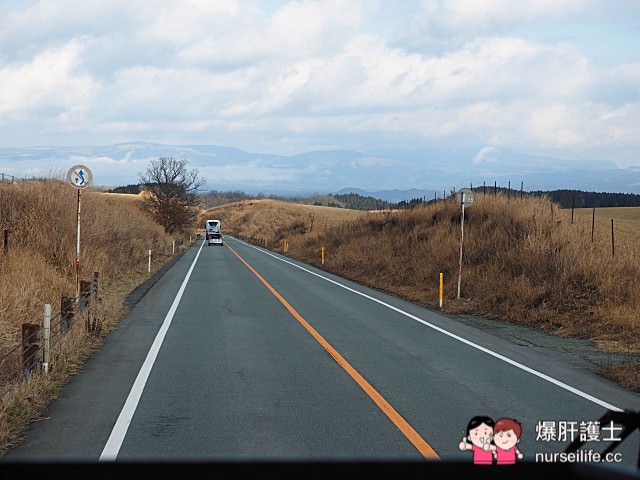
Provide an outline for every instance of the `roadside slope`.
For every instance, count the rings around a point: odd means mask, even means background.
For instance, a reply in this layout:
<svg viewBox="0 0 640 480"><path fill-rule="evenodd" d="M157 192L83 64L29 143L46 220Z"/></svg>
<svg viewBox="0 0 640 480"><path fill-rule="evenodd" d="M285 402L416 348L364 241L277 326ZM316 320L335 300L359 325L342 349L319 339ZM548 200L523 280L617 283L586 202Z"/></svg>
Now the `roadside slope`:
<svg viewBox="0 0 640 480"><path fill-rule="evenodd" d="M20 430L43 409L50 400L56 396L58 387L79 367L99 341L99 337L113 327L126 311L123 302L129 292L148 277L148 250L152 251L152 274L172 258L172 241L178 241L177 253L185 249L188 242L181 238L166 235L163 229L141 211L136 198L88 191L82 193L80 266L82 279L91 280L95 271L99 274L99 300L94 312L95 325L91 332L86 331L82 322L78 322L67 346L54 353L52 374L45 376L37 376L10 391L0 401L0 452L15 441ZM52 304L54 317L59 310L62 296L75 296L76 200L76 191L63 182L51 179L0 183L0 231L8 230L8 252L0 254L0 361L8 357L21 342L20 332L22 323L42 323L43 304ZM13 372L2 370L7 375Z"/></svg>

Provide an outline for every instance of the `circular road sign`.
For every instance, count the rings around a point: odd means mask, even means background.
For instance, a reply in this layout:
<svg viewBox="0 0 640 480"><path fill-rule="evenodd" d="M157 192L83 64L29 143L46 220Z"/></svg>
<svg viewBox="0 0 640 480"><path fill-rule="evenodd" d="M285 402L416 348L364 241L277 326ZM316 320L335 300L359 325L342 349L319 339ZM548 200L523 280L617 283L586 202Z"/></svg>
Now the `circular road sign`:
<svg viewBox="0 0 640 480"><path fill-rule="evenodd" d="M468 207L472 205L474 201L474 194L472 190L468 188L463 188L456 193L457 202L465 207Z"/></svg>
<svg viewBox="0 0 640 480"><path fill-rule="evenodd" d="M68 170L67 176L67 180L73 188L78 189L83 189L91 185L93 176L91 170L87 167L83 165L75 165Z"/></svg>

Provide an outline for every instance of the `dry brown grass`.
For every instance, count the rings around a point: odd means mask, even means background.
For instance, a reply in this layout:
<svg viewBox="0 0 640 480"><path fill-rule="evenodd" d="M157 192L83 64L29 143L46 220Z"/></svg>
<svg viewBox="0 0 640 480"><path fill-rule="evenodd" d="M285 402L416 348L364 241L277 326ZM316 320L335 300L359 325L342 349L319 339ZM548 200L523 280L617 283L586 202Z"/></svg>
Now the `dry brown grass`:
<svg viewBox="0 0 640 480"><path fill-rule="evenodd" d="M636 392L640 393L640 362L634 361L628 361L630 362L618 363L612 363L600 369L601 374L619 383L624 387L635 391Z"/></svg>
<svg viewBox="0 0 640 480"><path fill-rule="evenodd" d="M98 192L105 196L111 196L115 198L128 199L138 201L143 201L145 198L143 193L137 194L112 193L110 192Z"/></svg>
<svg viewBox="0 0 640 480"><path fill-rule="evenodd" d="M100 345L101 339L100 335L93 335L87 332L84 326L84 316L75 323L73 328L65 337L64 342L51 351L51 360L52 368L49 374L45 375L39 374L33 376L30 380L21 382L0 401L0 455L20 442L21 434L31 421L38 419L49 403L57 398L60 387L64 385L70 376L78 372L91 353ZM92 306L90 314L101 321L102 334L110 331L125 312L121 299L114 295L103 296L100 301Z"/></svg>
<svg viewBox="0 0 640 480"><path fill-rule="evenodd" d="M5 228L10 231L8 255L0 254L0 357L20 343L21 323L41 324L44 303L52 304L54 314L60 309L60 295L75 296L76 192L63 182L52 180L35 180L0 185L0 234ZM140 211L137 200L128 197L87 191L82 193L81 256L82 278L91 279L95 271L100 273L100 307L96 313L103 323L103 334L115 325L124 313L122 303L127 293L147 277L148 249L153 251L153 272L172 258L171 241L181 239L165 235L164 229ZM85 332L81 321L75 333L66 337L66 348L56 354L52 375L37 376L0 401L0 453L16 440L16 434L31 420L35 418L55 395L58 387L84 360L100 340ZM178 248L187 248L185 243Z"/></svg>
<svg viewBox="0 0 640 480"><path fill-rule="evenodd" d="M616 249L622 247L640 248L640 207L613 207L609 208L596 208L595 215L594 238L598 237L603 239L607 242L611 242L611 220L614 219L614 240L616 244ZM592 225L592 215L593 209L575 209L574 222L579 225L590 237Z"/></svg>
<svg viewBox="0 0 640 480"><path fill-rule="evenodd" d="M460 229L460 207L451 201L398 212L362 213L345 211L324 229L310 231L301 206L297 218L293 212L297 207L289 204L284 215L278 202L222 206L212 211L229 232L265 237L270 247L281 251L283 238L289 241L289 254L315 265L320 265L320 248L326 246L326 268L341 275L429 306L437 306L439 272L445 273L445 310L456 313L472 313L533 326L561 335L592 339L603 348L631 353L640 353L640 294L636 287L640 274L640 253L635 246L639 234L630 229L628 234L618 236L615 257L611 255L610 236L602 232L591 241L591 222L570 223L570 210L560 210L546 199L520 199L477 195L475 205L466 211L465 232L465 252L461 301L456 301Z"/></svg>
<svg viewBox="0 0 640 480"><path fill-rule="evenodd" d="M250 238L259 243L266 242L274 248L282 247L284 239L288 241L290 245L294 245L302 238L316 238L325 232L346 222L362 218L367 213L358 211L339 208L294 204L268 199L248 200L220 206L209 209L201 213L198 222L204 225L205 220L214 218L221 219L222 231L246 238Z"/></svg>

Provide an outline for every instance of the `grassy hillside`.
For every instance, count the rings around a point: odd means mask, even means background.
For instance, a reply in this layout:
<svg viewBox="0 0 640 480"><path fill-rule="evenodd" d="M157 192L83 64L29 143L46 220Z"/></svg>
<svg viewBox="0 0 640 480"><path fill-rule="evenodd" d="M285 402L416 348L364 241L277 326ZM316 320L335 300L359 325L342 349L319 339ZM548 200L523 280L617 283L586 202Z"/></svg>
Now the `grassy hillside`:
<svg viewBox="0 0 640 480"><path fill-rule="evenodd" d="M41 323L44 303L51 303L55 313L60 309L60 295L75 296L76 202L76 192L66 184L55 180L18 182L14 184L0 183L0 232L9 229L9 244L6 256L0 249L0 359L20 342L21 323ZM142 213L135 198L87 191L82 193L81 255L82 279L91 279L95 270L100 274L100 307L97 313L103 324L103 332L115 324L124 312L123 301L127 293L147 277L148 249L153 250L153 271L171 259L172 238L164 234L164 229ZM57 358L52 375L36 378L0 401L0 452L15 439L17 432L55 396L57 387L83 360L98 340L80 329L70 339L66 350Z"/></svg>
<svg viewBox="0 0 640 480"><path fill-rule="evenodd" d="M220 219L223 233L231 233L264 245L265 241L272 247L278 248L286 238L290 245L295 245L303 239L316 238L346 222L364 218L366 213L359 211L337 208L296 204L267 199L248 200L216 207L204 211L200 216L198 221L202 226L207 219Z"/></svg>
<svg viewBox="0 0 640 480"><path fill-rule="evenodd" d="M246 203L218 207L205 214L221 219L226 231L261 237L273 249L282 251L282 240L289 240L289 254L313 264L320 265L320 249L324 243L326 250L326 268L341 275L429 306L437 306L439 272L445 272L445 311L478 314L537 327L556 334L592 339L602 348L631 353L640 353L640 293L636 287L640 272L640 257L638 253L638 231L634 226L630 209L616 209L617 227L615 258L611 255L610 220L597 227L593 242L591 238L591 223L581 218L571 225L570 210L560 210L548 200L538 198L510 199L498 194L498 198L477 196L474 206L466 210L464 263L461 300L456 300L459 254L460 208L453 200L402 211L359 214L338 209L316 210L316 216L329 219L325 228L309 230L306 207L287 206L286 214L281 213L284 207L278 203ZM635 376L635 388L639 386L637 366L631 366L630 375ZM598 211L608 217L615 211Z"/></svg>

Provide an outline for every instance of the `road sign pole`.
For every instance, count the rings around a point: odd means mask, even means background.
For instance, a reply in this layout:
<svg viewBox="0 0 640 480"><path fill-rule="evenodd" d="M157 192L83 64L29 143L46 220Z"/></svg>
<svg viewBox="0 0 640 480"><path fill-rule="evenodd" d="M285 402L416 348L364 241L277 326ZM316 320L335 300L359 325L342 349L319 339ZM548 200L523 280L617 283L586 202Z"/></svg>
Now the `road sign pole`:
<svg viewBox="0 0 640 480"><path fill-rule="evenodd" d="M67 175L67 180L73 188L77 189L77 226L76 249L75 275L76 285L76 302L79 302L80 292L80 235L81 229L80 225L81 213L81 190L91 185L93 177L91 170L87 167L83 165L75 165L68 170Z"/></svg>
<svg viewBox="0 0 640 480"><path fill-rule="evenodd" d="M460 248L459 265L459 272L457 290L457 299L461 299L461 280L463 257L463 250L464 230L465 208L465 194L466 193L462 192L462 198L461 205L462 203L461 228Z"/></svg>
<svg viewBox="0 0 640 480"><path fill-rule="evenodd" d="M474 202L474 194L472 190L467 188L464 188L456 193L456 199L461 205L461 228L460 245L459 266L459 270L457 290L457 299L461 299L461 282L463 259L464 226L465 216L465 206L471 206Z"/></svg>
<svg viewBox="0 0 640 480"><path fill-rule="evenodd" d="M81 195L81 191L79 188L77 191L77 231L76 254L76 293L75 297L77 303L79 301L80 293L80 233Z"/></svg>

